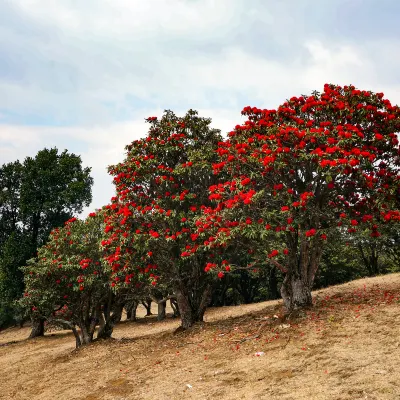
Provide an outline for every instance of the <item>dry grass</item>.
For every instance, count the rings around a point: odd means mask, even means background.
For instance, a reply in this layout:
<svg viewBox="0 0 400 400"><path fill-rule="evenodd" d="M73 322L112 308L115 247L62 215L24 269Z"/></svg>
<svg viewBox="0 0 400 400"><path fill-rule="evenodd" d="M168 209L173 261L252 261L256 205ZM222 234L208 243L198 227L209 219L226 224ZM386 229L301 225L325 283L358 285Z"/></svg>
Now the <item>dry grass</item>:
<svg viewBox="0 0 400 400"><path fill-rule="evenodd" d="M99 342L78 351L74 351L74 339L70 333L62 332L32 340L25 340L30 328L10 329L0 333L0 399L61 400L73 399L100 400L146 399L150 400L183 399L333 399L337 400L376 399L400 399L400 273L380 277L355 281L347 284L314 292L315 308L291 321L283 321L279 318L282 308L281 303L276 301L236 307L227 307L209 310L206 316L206 324L195 327L192 331L174 335L173 332L180 322L172 319L159 323L152 318L143 318L138 322L123 322L115 329L114 340ZM257 357L255 352L265 352Z"/></svg>

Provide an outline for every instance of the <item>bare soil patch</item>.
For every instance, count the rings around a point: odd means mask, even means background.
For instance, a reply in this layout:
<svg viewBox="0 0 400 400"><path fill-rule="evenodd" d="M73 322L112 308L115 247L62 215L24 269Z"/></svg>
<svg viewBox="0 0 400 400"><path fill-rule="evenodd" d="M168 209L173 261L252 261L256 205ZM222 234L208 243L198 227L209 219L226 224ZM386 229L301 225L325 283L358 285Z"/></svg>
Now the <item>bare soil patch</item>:
<svg viewBox="0 0 400 400"><path fill-rule="evenodd" d="M122 322L116 327L113 340L97 342L76 352L72 334L64 331L48 334L43 338L28 340L29 328L12 328L0 333L0 399L59 400L70 399L99 400L244 399L278 399L282 400L321 399L349 400L364 399L400 399L400 273L364 279L314 292L315 307L289 320L282 319L282 303L277 301L208 310L205 324L200 324L190 331L173 334L180 322L171 318L159 323L154 317L141 318L138 322Z"/></svg>

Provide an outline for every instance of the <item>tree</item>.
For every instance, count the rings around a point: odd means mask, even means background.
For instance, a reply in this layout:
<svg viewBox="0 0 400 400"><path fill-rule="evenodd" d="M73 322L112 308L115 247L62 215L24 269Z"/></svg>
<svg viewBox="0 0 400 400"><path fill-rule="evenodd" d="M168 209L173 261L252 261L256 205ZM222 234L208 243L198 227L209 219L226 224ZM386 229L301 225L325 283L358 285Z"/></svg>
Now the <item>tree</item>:
<svg viewBox="0 0 400 400"><path fill-rule="evenodd" d="M82 162L80 157L65 150L59 155L56 148L40 150L34 158L28 157L24 160L19 207L25 230L29 235L33 245L37 247L45 243L51 230L55 227L63 225L65 221L82 212L84 206L89 206L92 200L91 188L93 184L93 179L90 175L90 167L82 168Z"/></svg>
<svg viewBox="0 0 400 400"><path fill-rule="evenodd" d="M18 224L21 222L20 209L20 198L21 186L23 171L23 167L19 161L6 164L3 164L0 168L0 252L5 242L13 232L17 232L19 228Z"/></svg>
<svg viewBox="0 0 400 400"><path fill-rule="evenodd" d="M125 278L115 282L120 288L129 285L130 278L138 274L150 274L153 285L162 284L171 289L176 297L183 328L188 328L198 321L202 321L205 310L211 299L212 287L215 276L204 272L207 257L219 255L206 250L198 251L195 219L200 215L201 209L211 204L208 198L208 187L216 181L211 165L218 159L215 151L222 138L219 130L210 128L211 119L198 117L196 111L189 110L184 117L178 117L171 111L166 111L160 120L155 117L147 118L150 128L147 136L128 145L126 157L122 163L109 167L110 174L114 176L117 194L108 208L110 212L106 228L106 237L104 244L110 254L108 260L114 273L125 271Z"/></svg>
<svg viewBox="0 0 400 400"><path fill-rule="evenodd" d="M380 236L375 237L371 237L367 229L361 229L355 234L354 234L346 239L356 250L359 255L361 264L363 264L369 276L375 276L393 270L394 266L400 266L395 256L398 251L399 244L398 241L399 227L393 224L386 224L380 228Z"/></svg>
<svg viewBox="0 0 400 400"><path fill-rule="evenodd" d="M102 214L91 213L85 222L74 218L66 222L65 227L53 229L49 242L38 250L38 259L32 259L24 269L26 290L20 302L27 310L32 312L38 319L45 319L48 323L72 330L75 336L77 347L92 342L94 337L96 325L100 323L97 338L106 338L111 336L115 323L120 320L124 303L123 299L115 295L112 289L108 269L104 267L103 253L100 242L104 227Z"/></svg>
<svg viewBox="0 0 400 400"><path fill-rule="evenodd" d="M255 258L266 260L280 269L285 275L281 288L281 294L288 312L312 305L311 290L321 258L324 244L333 234L346 232L352 234L362 226L369 228L371 237L380 236L379 227L399 220L399 208L396 199L399 188L399 144L396 132L400 130L400 109L383 98L384 94L357 90L352 86L343 87L326 84L323 93L314 91L311 96L292 97L276 110L263 110L246 106L241 113L249 118L243 125L237 125L228 138L217 150L220 160L212 166L217 175L221 172L230 174L230 179L221 178L218 185L210 187L210 198L218 204L208 211L199 222L199 228L207 227L204 237L211 234L217 239L206 248L220 246L225 243L236 240L252 249ZM209 226L209 220L218 216L222 218L218 226Z"/></svg>
<svg viewBox="0 0 400 400"><path fill-rule="evenodd" d="M359 256L357 247L353 243L354 233L348 234L341 232L339 228L337 232L331 231L330 238L324 245L320 264L315 277L314 286L315 289L340 284L367 276L368 272ZM369 237L370 232L367 233Z"/></svg>
<svg viewBox="0 0 400 400"><path fill-rule="evenodd" d="M20 232L13 231L1 248L0 267L0 328L15 323L18 318L21 324L22 320L19 310L14 301L21 296L24 288L23 283L23 275L20 269L26 262L30 255L32 250L30 244Z"/></svg>
<svg viewBox="0 0 400 400"><path fill-rule="evenodd" d="M76 213L80 213L84 206L88 206L92 200L91 191L93 180L90 176L90 168L83 168L80 157L65 151L59 154L57 148L40 150L34 158L27 157L22 164L18 161L2 165L0 169L0 264L2 268L2 285L8 286L4 279L11 279L16 290L7 297L7 309L12 310L11 302L21 296L23 288L22 276L19 272L18 268L26 263L28 259L36 255L37 248L45 243L53 227L61 226ZM43 334L43 321L34 320L31 337ZM24 245L18 246L11 245L7 239L13 235ZM11 250L15 250L15 254L10 254Z"/></svg>

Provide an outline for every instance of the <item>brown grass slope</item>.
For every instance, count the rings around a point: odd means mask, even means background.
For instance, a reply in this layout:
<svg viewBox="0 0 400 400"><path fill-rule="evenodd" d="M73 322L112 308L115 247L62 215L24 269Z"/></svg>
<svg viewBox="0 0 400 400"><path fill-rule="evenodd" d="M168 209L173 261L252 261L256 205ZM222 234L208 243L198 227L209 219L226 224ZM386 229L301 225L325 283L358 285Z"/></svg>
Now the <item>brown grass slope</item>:
<svg viewBox="0 0 400 400"><path fill-rule="evenodd" d="M26 340L30 328L12 329L0 332L0 399L61 400L77 399L94 400L146 399L151 400L200 399L338 399L400 399L400 273L364 279L314 292L315 308L288 321L281 319L282 305L277 301L234 307L211 309L206 314L206 324L195 327L191 332L173 334L180 322L172 319L159 323L152 318L143 318L138 322L123 322L117 326L113 340L98 342L78 351L74 350L74 338L69 332L58 332L35 340Z"/></svg>

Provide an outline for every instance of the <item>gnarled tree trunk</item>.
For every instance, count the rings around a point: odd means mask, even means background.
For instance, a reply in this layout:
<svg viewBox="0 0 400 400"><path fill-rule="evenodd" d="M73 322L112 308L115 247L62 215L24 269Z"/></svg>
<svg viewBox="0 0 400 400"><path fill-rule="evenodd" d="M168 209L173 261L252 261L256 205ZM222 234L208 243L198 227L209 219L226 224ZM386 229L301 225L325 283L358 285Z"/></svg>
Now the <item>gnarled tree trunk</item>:
<svg viewBox="0 0 400 400"><path fill-rule="evenodd" d="M202 322L203 320L205 311L211 300L212 292L212 288L211 284L207 284L202 290L190 290L182 284L175 290L176 298L179 309L181 320L181 326L183 329L187 329L194 325L197 322Z"/></svg>
<svg viewBox="0 0 400 400"><path fill-rule="evenodd" d="M157 320L160 321L164 320L166 317L166 301L162 302L160 302L156 305L158 305L158 311Z"/></svg>
<svg viewBox="0 0 400 400"><path fill-rule="evenodd" d="M176 300L171 298L170 301L171 308L173 309L173 318L180 317L180 313L178 305Z"/></svg>
<svg viewBox="0 0 400 400"><path fill-rule="evenodd" d="M110 290L107 301L103 306L103 311L99 311L100 325L97 335L97 338L100 339L110 338L112 334L114 327L116 323L120 322L124 306L124 303L119 301L114 294Z"/></svg>
<svg viewBox="0 0 400 400"><path fill-rule="evenodd" d="M169 296L165 297L163 293L159 290L153 290L151 294L150 295L151 300L155 302L157 305L157 310L158 308L157 315L157 320L160 321L164 320L166 317L166 303L168 299Z"/></svg>
<svg viewBox="0 0 400 400"><path fill-rule="evenodd" d="M116 304L118 305L114 305L111 316L110 314L109 314L101 317L102 321L98 331L97 336L98 339L102 339L111 338L113 331L115 325L121 320L123 309L123 304Z"/></svg>
<svg viewBox="0 0 400 400"><path fill-rule="evenodd" d="M281 294L286 310L288 313L312 306L312 296L311 292L314 282L315 277L322 255L322 243L315 237L311 242L304 235L301 240L299 252L297 248L297 241L291 243L290 254L291 257L285 277L281 287Z"/></svg>
<svg viewBox="0 0 400 400"><path fill-rule="evenodd" d="M281 287L281 294L284 301L285 307L289 313L290 312L300 309L305 308L312 306L312 301L311 288L309 282L301 276L296 276L288 273L285 277Z"/></svg>
<svg viewBox="0 0 400 400"><path fill-rule="evenodd" d="M44 336L44 325L45 319L43 318L36 318L32 319L32 329L29 338L35 338L37 337Z"/></svg>
<svg viewBox="0 0 400 400"><path fill-rule="evenodd" d="M132 301L129 305L125 307L127 312L127 320L132 321L136 321L137 317L137 308L139 304L140 303L136 301Z"/></svg>
<svg viewBox="0 0 400 400"><path fill-rule="evenodd" d="M152 314L151 310L151 306L152 300L150 299L146 299L141 302L144 307L145 307L146 311L146 316L151 316Z"/></svg>

